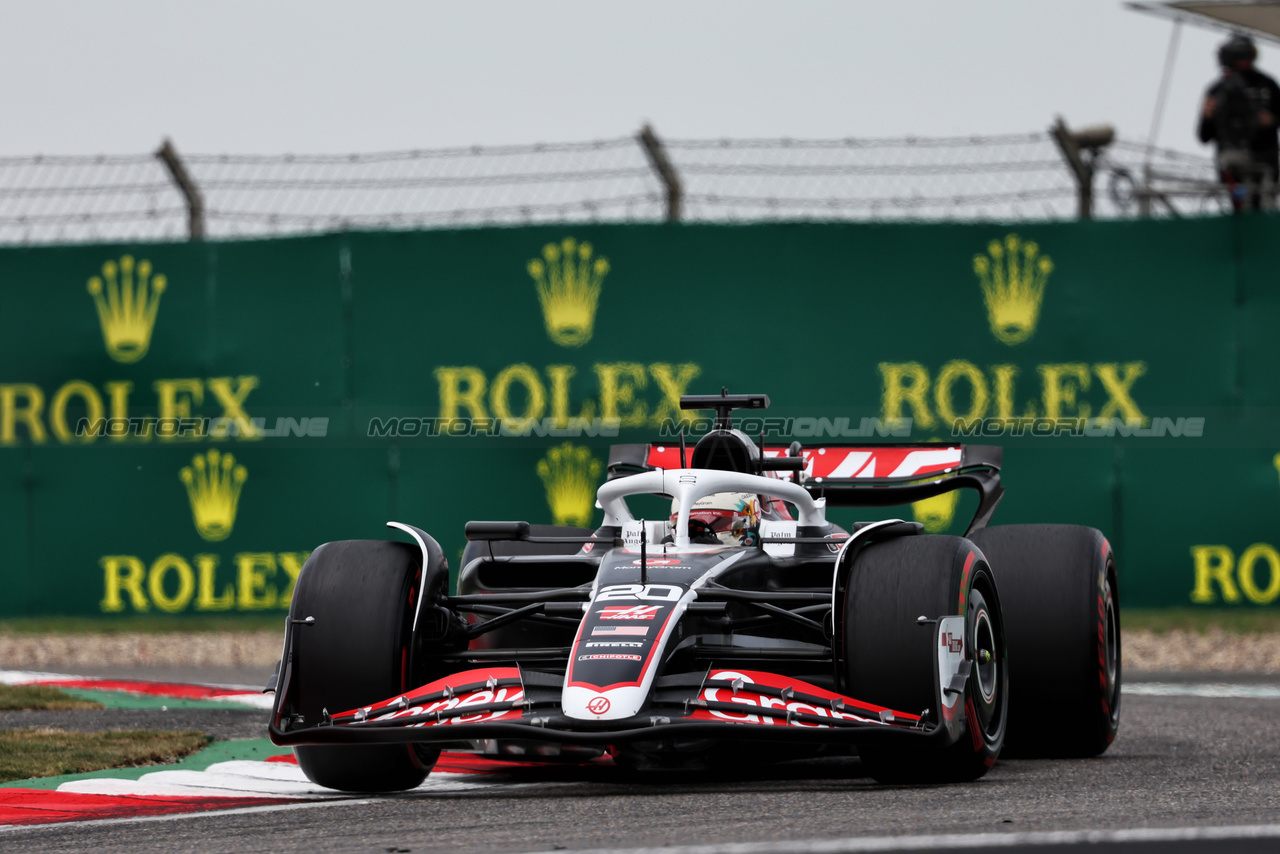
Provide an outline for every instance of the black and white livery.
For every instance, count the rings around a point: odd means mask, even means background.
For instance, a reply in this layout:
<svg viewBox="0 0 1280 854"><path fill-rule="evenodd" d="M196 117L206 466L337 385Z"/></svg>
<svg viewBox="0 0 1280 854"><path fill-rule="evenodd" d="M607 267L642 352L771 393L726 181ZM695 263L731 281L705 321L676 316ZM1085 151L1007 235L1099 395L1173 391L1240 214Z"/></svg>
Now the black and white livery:
<svg viewBox="0 0 1280 854"><path fill-rule="evenodd" d="M610 451L609 478L596 493L604 523L596 530L506 522L469 522L456 593L451 591L445 554L429 533L391 522L409 541L342 541L318 546L299 574L287 626L270 729L273 742L294 747L303 772L319 785L350 791L393 791L421 784L443 747L518 759L611 759L640 768L755 762L856 750L867 773L884 782L965 781L982 776L1006 747L1022 756L1093 756L1107 749L1118 728L1121 673L1116 571L1109 543L1094 529L1064 525L987 526L1001 496L999 447L932 444L769 446L732 428L733 409L768 407L766 395L682 397L685 409L716 409L716 426L693 445L618 445ZM827 520L827 507L902 505L961 488L977 492L977 510L964 537L924 534L920 524L890 518L841 528Z"/></svg>

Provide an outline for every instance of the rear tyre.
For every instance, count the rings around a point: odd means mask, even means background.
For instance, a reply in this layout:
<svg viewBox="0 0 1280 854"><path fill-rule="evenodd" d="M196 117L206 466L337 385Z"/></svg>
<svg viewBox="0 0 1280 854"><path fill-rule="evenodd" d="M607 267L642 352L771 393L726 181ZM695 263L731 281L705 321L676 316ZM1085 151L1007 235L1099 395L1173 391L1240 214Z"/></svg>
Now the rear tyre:
<svg viewBox="0 0 1280 854"><path fill-rule="evenodd" d="M1008 675L1003 623L994 579L982 554L963 537L915 536L871 544L857 554L850 572L844 606L844 665L849 696L904 712L919 713L929 708L936 721L934 677L936 655L934 625L918 626L917 617L965 616L965 650L986 650L992 653L989 662L974 661L964 698L968 731L947 748L901 742L860 745L858 749L866 773L883 783L961 782L980 778L994 763L1003 745L1008 701Z"/></svg>
<svg viewBox="0 0 1280 854"><path fill-rule="evenodd" d="M1009 673L1013 689L1010 700L1009 755L1022 757L1090 757L1103 753L1115 738L1119 722L1121 691L1121 642L1116 568L1109 543L1097 529L1065 525L1012 525L981 529L970 536L999 574L1008 641L1014 656Z"/></svg>
<svg viewBox="0 0 1280 854"><path fill-rule="evenodd" d="M415 587L421 564L419 549L402 543L379 541L343 541L322 545L311 554L298 578L290 610L291 621L314 617L314 625L290 627L294 629L292 703L307 725L319 724L324 708L333 714L384 700L413 688L410 657ZM301 769L311 781L325 787L356 792L378 792L410 789L422 783L440 752L415 745L309 745L294 748Z"/></svg>

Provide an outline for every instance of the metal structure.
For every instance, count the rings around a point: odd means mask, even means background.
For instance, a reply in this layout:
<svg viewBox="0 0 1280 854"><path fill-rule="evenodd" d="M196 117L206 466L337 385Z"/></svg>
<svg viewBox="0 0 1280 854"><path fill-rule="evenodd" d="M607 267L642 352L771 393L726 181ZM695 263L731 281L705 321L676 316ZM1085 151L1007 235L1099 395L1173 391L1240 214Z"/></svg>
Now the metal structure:
<svg viewBox="0 0 1280 854"><path fill-rule="evenodd" d="M589 142L458 148L343 155L180 155L167 139L155 154L0 158L0 245L281 236L359 229L402 229L560 222L661 222L1046 220L1190 214L1228 210L1210 159L1121 139L1100 142L1095 129L1071 131L1061 120L1049 131L994 136L906 138L664 140L648 125L638 135Z"/></svg>
<svg viewBox="0 0 1280 854"><path fill-rule="evenodd" d="M1155 2L1148 0L1141 2L1129 2L1125 4L1130 9L1164 18L1178 23L1187 22L1200 26L1232 32L1246 31L1256 37L1280 44L1280 3L1275 0L1173 0L1169 2Z"/></svg>

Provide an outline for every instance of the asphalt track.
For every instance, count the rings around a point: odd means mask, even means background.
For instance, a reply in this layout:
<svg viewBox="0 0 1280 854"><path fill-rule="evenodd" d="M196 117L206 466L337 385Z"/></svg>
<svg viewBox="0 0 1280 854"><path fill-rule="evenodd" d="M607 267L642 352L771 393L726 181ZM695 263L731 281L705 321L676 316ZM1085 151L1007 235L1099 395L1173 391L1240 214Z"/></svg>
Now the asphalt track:
<svg viewBox="0 0 1280 854"><path fill-rule="evenodd" d="M10 830L0 834L0 851L101 852L408 852L602 850L652 849L678 854L760 854L791 851L819 854L865 850L1144 851L1280 851L1280 679L1235 680L1227 689L1203 687L1202 678L1145 675L1125 693L1121 736L1103 757L1091 760L1002 760L983 780L965 785L935 787L885 787L862 776L856 758L834 758L796 762L732 773L626 773L610 768L533 770L514 785L467 792L424 792L335 803L312 803L142 821L111 821ZM215 727L236 735L252 730L262 713L174 709L171 724Z"/></svg>

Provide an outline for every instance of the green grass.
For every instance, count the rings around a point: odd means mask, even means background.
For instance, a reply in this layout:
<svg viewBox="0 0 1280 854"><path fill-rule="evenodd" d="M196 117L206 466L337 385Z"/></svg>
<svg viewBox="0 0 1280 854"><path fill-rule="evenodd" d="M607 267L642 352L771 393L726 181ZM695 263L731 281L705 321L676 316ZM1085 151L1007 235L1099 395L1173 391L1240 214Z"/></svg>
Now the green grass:
<svg viewBox="0 0 1280 854"><path fill-rule="evenodd" d="M266 738L258 739L216 740L206 747L188 755L177 762L163 766L167 770L203 771L220 762L241 760L260 761L272 756L291 753L289 749L275 746ZM9 788L28 788L52 791L65 783L91 779L137 780L154 770L156 765L118 768L37 778L26 778L14 781L0 782L0 797Z"/></svg>
<svg viewBox="0 0 1280 854"><path fill-rule="evenodd" d="M0 711L39 710L102 709L104 704L95 701L73 696L55 687L40 685L0 685Z"/></svg>
<svg viewBox="0 0 1280 854"><path fill-rule="evenodd" d="M236 632L267 631L283 632L286 615L283 611L270 614L186 617L159 615L133 615L117 617L20 617L0 619L0 634L19 635L51 635L198 632L206 633L227 631Z"/></svg>
<svg viewBox="0 0 1280 854"><path fill-rule="evenodd" d="M72 733L46 729L19 729L0 732L0 782L88 772L112 768L121 768L172 763L208 745L211 739L202 733L190 732L144 731L85 733Z"/></svg>
<svg viewBox="0 0 1280 854"><path fill-rule="evenodd" d="M1234 634L1253 634L1280 633L1280 609L1273 608L1225 609L1173 608L1169 609L1123 609L1121 615L1121 627L1126 630L1144 630L1163 634L1176 629L1204 634L1215 628Z"/></svg>

